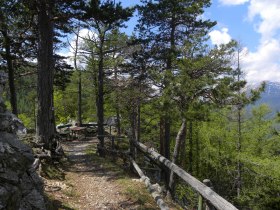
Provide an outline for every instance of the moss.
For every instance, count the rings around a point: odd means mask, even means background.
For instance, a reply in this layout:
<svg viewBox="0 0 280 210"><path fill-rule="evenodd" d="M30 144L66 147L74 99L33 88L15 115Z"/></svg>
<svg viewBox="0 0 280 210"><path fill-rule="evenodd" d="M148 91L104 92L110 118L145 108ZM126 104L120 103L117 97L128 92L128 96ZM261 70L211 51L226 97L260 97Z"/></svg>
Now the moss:
<svg viewBox="0 0 280 210"><path fill-rule="evenodd" d="M48 161L43 161L45 162L42 162L41 170L41 174L40 175L46 178L50 179L61 180L65 180L65 174L58 166L53 164Z"/></svg>

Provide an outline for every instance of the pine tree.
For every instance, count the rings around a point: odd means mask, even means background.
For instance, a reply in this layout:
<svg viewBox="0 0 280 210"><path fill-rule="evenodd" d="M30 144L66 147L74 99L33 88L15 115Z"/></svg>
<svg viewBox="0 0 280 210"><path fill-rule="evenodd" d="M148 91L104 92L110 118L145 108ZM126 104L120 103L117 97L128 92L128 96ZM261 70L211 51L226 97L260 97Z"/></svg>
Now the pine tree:
<svg viewBox="0 0 280 210"><path fill-rule="evenodd" d="M65 33L69 32L70 21L77 17L77 11L81 10L83 5L82 1L77 0L61 1L50 0L38 1L23 1L28 6L31 13L37 16L36 30L38 34L38 52L37 56L38 66L38 99L37 130L36 131L38 142L43 144L45 148L50 148L55 132L54 106L53 99L53 94L54 72L55 65L54 50L54 42L58 42L58 38L63 32Z"/></svg>
<svg viewBox="0 0 280 210"><path fill-rule="evenodd" d="M18 114L17 99L17 93L15 81L16 76L19 70L23 66L27 66L26 59L31 59L35 57L34 41L35 41L31 34L32 34L31 27L33 19L31 15L27 13L27 9L21 2L17 1L1 1L0 4L0 53L2 58L4 62L1 62L1 68L3 68L8 72L9 78L10 102L12 108L12 112L17 115Z"/></svg>
<svg viewBox="0 0 280 210"><path fill-rule="evenodd" d="M132 8L123 8L120 3L116 3L112 0L107 0L103 2L94 0L92 0L86 8L86 13L84 18L90 20L85 23L92 29L93 29L97 36L96 40L90 40L94 43L96 50L96 56L98 60L97 86L97 91L98 89L96 104L97 109L98 125L98 134L100 141L100 147L103 148L104 146L104 91L104 76L105 78L104 69L104 58L107 54L112 52L110 49L106 51L105 47L107 40L107 36L110 31L126 26L123 24L132 16L133 10ZM103 151L99 151L100 155L103 156L105 155L101 152Z"/></svg>
<svg viewBox="0 0 280 210"><path fill-rule="evenodd" d="M205 35L209 29L215 25L215 23L208 20L204 20L198 19L199 15L203 14L204 8L210 6L210 1L206 0L201 1L185 0L175 0L177 1L165 0L152 1L150 0L142 0L143 5L137 7L140 14L140 18L138 28L140 34L140 38L147 41L149 43L148 50L152 59L154 59L154 63L157 73L153 74L158 76L154 80L158 81L157 86L161 87L163 101L162 104L162 116L161 120L162 124L161 137L161 154L168 158L170 157L170 111L171 103L169 95L170 95L170 83L177 69L177 62L178 58L181 54L181 48L185 42L192 43L193 37L198 34Z"/></svg>

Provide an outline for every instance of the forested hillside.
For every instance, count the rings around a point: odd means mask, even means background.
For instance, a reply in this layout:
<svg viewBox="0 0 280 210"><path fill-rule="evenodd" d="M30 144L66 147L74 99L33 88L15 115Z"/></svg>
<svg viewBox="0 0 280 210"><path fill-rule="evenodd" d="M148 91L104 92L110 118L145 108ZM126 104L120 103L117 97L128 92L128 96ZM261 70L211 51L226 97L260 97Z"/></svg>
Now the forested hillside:
<svg viewBox="0 0 280 210"><path fill-rule="evenodd" d="M104 147L105 126L108 118L114 116L113 132L118 136L124 135L138 142L146 144L199 180L210 179L216 192L240 209L280 209L280 132L279 103L280 87L269 82L246 88L247 83L242 76L243 72L240 57L241 48L239 42L233 40L227 44L213 46L208 43L208 34L217 22L203 18L204 11L211 5L211 0L142 0L140 5L128 8L113 0L99 1L66 0L36 1L0 1L0 70L8 73L9 83L5 88L4 97L6 106L23 121L29 132L35 135L37 143L46 149L51 149L54 137L57 133L55 125L72 123L77 126L96 122L100 148ZM197 208L196 193L176 177L170 176L170 171L162 170L159 182L166 186L167 194L183 206ZM139 18L132 36L122 32L128 20L137 13ZM106 156L103 150L97 150L98 154L102 157ZM69 49L67 56L60 55ZM247 107L251 107L249 113Z"/></svg>

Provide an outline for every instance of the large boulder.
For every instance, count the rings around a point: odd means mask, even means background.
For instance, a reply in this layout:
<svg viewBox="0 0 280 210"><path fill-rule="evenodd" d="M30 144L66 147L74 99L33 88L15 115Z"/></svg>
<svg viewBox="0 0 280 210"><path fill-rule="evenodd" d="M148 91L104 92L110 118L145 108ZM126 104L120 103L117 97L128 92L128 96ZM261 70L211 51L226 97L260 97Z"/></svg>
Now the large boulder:
<svg viewBox="0 0 280 210"><path fill-rule="evenodd" d="M15 133L24 133L24 128L20 120L16 118L16 116L7 111L2 99L1 95L5 81L5 74L0 72L0 210L34 210L32 209L41 210L45 210L46 208L43 193L43 183L41 179L33 168L32 165L34 161L34 157L31 148L20 141Z"/></svg>

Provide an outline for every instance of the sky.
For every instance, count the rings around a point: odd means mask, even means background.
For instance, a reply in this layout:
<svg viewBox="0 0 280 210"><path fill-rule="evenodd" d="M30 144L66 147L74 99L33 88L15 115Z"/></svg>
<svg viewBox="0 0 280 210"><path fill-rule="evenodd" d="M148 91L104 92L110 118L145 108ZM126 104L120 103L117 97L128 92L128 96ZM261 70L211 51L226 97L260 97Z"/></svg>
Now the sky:
<svg viewBox="0 0 280 210"><path fill-rule="evenodd" d="M256 83L264 81L280 82L280 0L212 0L212 4L211 7L206 9L203 18L217 21L217 24L209 33L211 43L218 45L228 43L232 38L240 42L243 49L241 56L241 69L245 72L244 76L248 83ZM120 0L123 6L131 6L139 2L139 0ZM137 18L133 18L128 24L127 32L130 33L137 21Z"/></svg>
<svg viewBox="0 0 280 210"><path fill-rule="evenodd" d="M202 17L213 21L217 21L217 25L209 32L210 41L212 45L227 44L232 38L240 42L242 47L241 60L241 69L243 70L245 79L251 84L258 83L263 81L280 82L280 0L212 0L212 4L211 7L206 9ZM137 17L133 17L127 24L128 27L124 30L129 34L132 33L134 27L137 23ZM141 1L139 0L116 0L122 2L122 5L126 7L135 5Z"/></svg>
<svg viewBox="0 0 280 210"><path fill-rule="evenodd" d="M241 42L243 49L241 68L245 73L245 77L249 83L254 83L264 81L280 82L280 0L213 0L211 8L207 9L205 16L218 22L217 26L209 33L212 44L216 44L227 43L231 38Z"/></svg>

